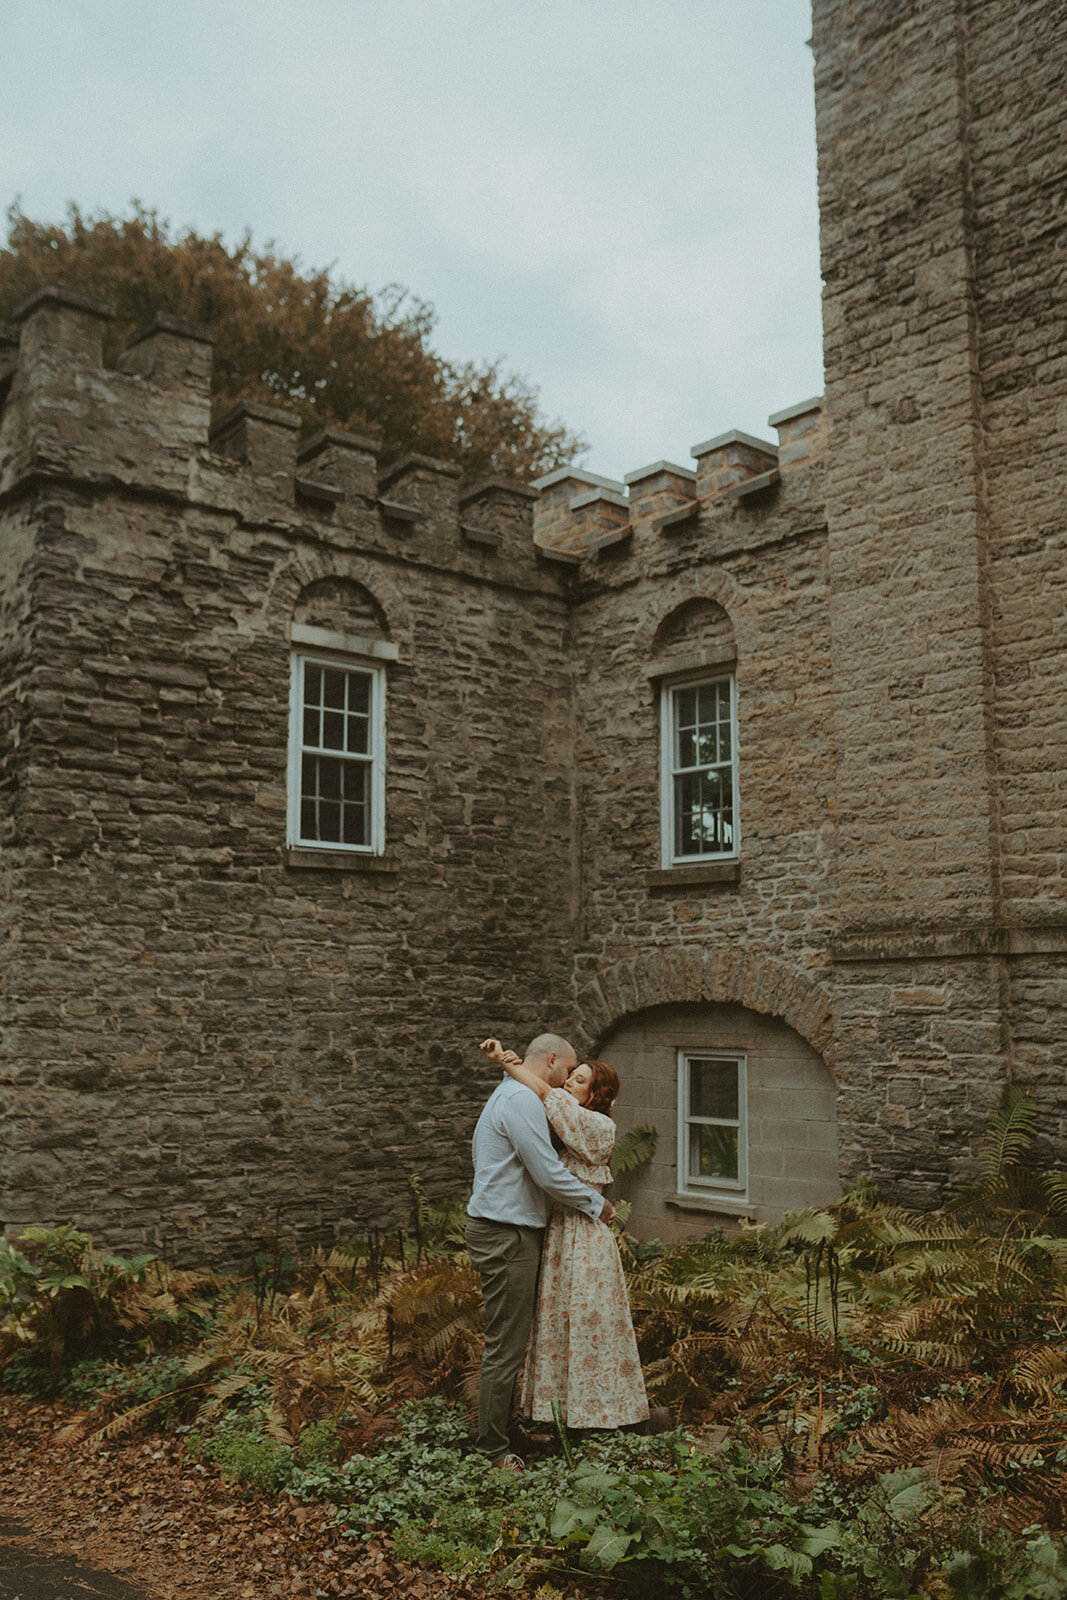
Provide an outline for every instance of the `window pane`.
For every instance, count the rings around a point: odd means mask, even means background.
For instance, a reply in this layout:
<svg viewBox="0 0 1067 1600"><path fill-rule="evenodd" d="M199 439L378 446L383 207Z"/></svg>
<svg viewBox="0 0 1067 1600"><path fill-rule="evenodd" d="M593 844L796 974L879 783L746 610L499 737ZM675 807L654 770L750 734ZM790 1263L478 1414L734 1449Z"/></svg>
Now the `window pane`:
<svg viewBox="0 0 1067 1600"><path fill-rule="evenodd" d="M342 765L338 760L327 758L318 758L316 763L318 790L319 796L332 800L340 800L342 793Z"/></svg>
<svg viewBox="0 0 1067 1600"><path fill-rule="evenodd" d="M331 708L344 709L345 701L345 685L346 673L338 669L326 669L322 672L323 684L323 704Z"/></svg>
<svg viewBox="0 0 1067 1600"><path fill-rule="evenodd" d="M341 842L340 826L341 806L337 801L323 799L318 804L318 826L317 839L326 842Z"/></svg>
<svg viewBox="0 0 1067 1600"><path fill-rule="evenodd" d="M679 729L677 733L675 766L679 768L691 768L697 766L696 738L693 729Z"/></svg>
<svg viewBox="0 0 1067 1600"><path fill-rule="evenodd" d="M347 762L338 764L341 775L341 795L346 802L363 805L369 801L368 791L369 765L364 763Z"/></svg>
<svg viewBox="0 0 1067 1600"><path fill-rule="evenodd" d="M306 665L304 675L304 700L306 705L318 706L321 702L321 684L322 674L320 669L311 665Z"/></svg>
<svg viewBox="0 0 1067 1600"><path fill-rule="evenodd" d="M700 733L697 743L697 753L696 764L705 766L714 763L717 759L717 745L715 728L713 727Z"/></svg>
<svg viewBox="0 0 1067 1600"><path fill-rule="evenodd" d="M690 1095L689 1114L694 1117L710 1117L736 1120L739 1116L738 1071L736 1062L710 1059L691 1059L689 1064L690 1078Z"/></svg>
<svg viewBox="0 0 1067 1600"><path fill-rule="evenodd" d="M718 759L723 762L731 761L731 728L729 720L719 725L719 754Z"/></svg>
<svg viewBox="0 0 1067 1600"><path fill-rule="evenodd" d="M350 715L346 718L347 730L347 750L354 753L369 753L369 735L370 723L367 717L355 715Z"/></svg>
<svg viewBox="0 0 1067 1600"><path fill-rule="evenodd" d="M362 845L369 844L369 807L346 804L343 808L343 834L345 843Z"/></svg>
<svg viewBox="0 0 1067 1600"><path fill-rule="evenodd" d="M305 707L303 723L303 741L304 745L318 746L320 742L320 712L317 706L313 707Z"/></svg>
<svg viewBox="0 0 1067 1600"><path fill-rule="evenodd" d="M325 711L323 715L322 744L324 748L340 750L344 748L344 732L345 718L343 713L335 711Z"/></svg>
<svg viewBox="0 0 1067 1600"><path fill-rule="evenodd" d="M715 1179L738 1181L738 1129L729 1127L700 1125L689 1125L689 1178L710 1180Z"/></svg>
<svg viewBox="0 0 1067 1600"><path fill-rule="evenodd" d="M682 689L675 692L674 699L675 708L676 726L680 728L686 727L691 728L695 726L697 720L696 713L696 689Z"/></svg>
<svg viewBox="0 0 1067 1600"><path fill-rule="evenodd" d="M720 685L715 684L701 686L698 691L699 719L702 724L714 723L719 717L719 699Z"/></svg>
<svg viewBox="0 0 1067 1600"><path fill-rule="evenodd" d="M364 673L349 673L348 678L348 710L368 717L370 709L370 696L371 680L369 675Z"/></svg>

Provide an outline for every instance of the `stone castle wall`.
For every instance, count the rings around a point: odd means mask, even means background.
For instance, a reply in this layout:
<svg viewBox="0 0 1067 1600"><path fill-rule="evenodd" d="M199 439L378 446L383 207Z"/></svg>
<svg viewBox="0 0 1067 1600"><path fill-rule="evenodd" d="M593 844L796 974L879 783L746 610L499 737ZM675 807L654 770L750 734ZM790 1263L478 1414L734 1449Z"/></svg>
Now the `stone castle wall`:
<svg viewBox="0 0 1067 1600"><path fill-rule="evenodd" d="M1046 1154L1061 1160L1067 1131L1067 670L1062 472L1067 414L1057 83L1067 54L1067 11L999 0L814 0L827 393L772 416L777 442L731 431L616 481L565 466L531 489L497 480L461 489L454 467L415 456L380 468L372 441L330 430L303 442L286 414L248 405L209 425L210 343L203 330L160 317L109 371L99 360L105 308L67 290L38 295L0 342L0 927L5 1025L0 1081L0 1223L80 1216L116 1245L158 1237L236 1252L260 1223L277 1219L307 1237L400 1220L412 1170L440 1195L465 1190L469 1131L491 1079L472 1047L484 1030L518 1044L547 1024L572 1032L580 1051L616 1050L626 1072L619 1124L655 1122L661 1149L632 1192L642 1233L670 1233L831 1196L841 1179L866 1173L905 1203L935 1205L971 1169L975 1138L1009 1077L1037 1086ZM384 857L286 849L286 754L290 650L311 630L370 642L388 672L387 838ZM741 845L737 858L665 868L660 856L660 685L695 670L736 674ZM749 1052L752 1192L742 1204L678 1203L674 1058L681 1047Z"/></svg>
<svg viewBox="0 0 1067 1600"><path fill-rule="evenodd" d="M566 991L570 780L568 735L528 711L566 700L564 575L534 552L527 490L491 484L460 504L453 470L413 459L381 484L367 442L332 436L299 462L289 418L254 408L207 437L205 343L165 325L133 351L143 368L153 343L198 361L199 370L104 371L96 310L44 295L23 318L23 360L3 418L5 616L11 618L4 789L10 993L3 1084L3 1221L82 1216L114 1241L197 1232L229 1248L263 1219L315 1235L346 1217L381 1226L404 1214L406 1174L417 1171L432 1192L459 1192L467 1181L471 1107L493 1076L471 1047L485 1030L526 1037L540 1027L545 996ZM361 635L376 624L397 655L389 670L389 852L371 859L285 850L285 785L291 624L295 618Z"/></svg>

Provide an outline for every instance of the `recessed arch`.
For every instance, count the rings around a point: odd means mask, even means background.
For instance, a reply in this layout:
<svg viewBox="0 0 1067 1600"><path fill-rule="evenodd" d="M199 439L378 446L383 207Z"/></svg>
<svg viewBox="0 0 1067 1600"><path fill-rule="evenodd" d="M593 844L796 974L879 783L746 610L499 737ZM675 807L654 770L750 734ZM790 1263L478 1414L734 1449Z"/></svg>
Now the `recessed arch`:
<svg viewBox="0 0 1067 1600"><path fill-rule="evenodd" d="M739 656L757 652L759 642L759 625L754 601L735 579L722 568L712 568L699 574L684 573L662 584L658 590L655 617L637 627L634 636L634 645L638 653L650 659L656 652L656 637L661 625L682 607L697 602L713 602L729 617Z"/></svg>
<svg viewBox="0 0 1067 1600"><path fill-rule="evenodd" d="M388 639L389 627L386 615L376 598L366 586L347 577L329 576L315 579L301 590L294 605L293 622L325 628L340 633L351 633Z"/></svg>
<svg viewBox="0 0 1067 1600"><path fill-rule="evenodd" d="M768 954L748 953L736 947L686 945L648 951L604 969L577 994L578 1018L585 1037L599 1044L627 1014L665 1003L708 1002L740 1005L760 1014L778 1017L809 1043L833 1073L833 1015L829 992L821 982Z"/></svg>
<svg viewBox="0 0 1067 1600"><path fill-rule="evenodd" d="M325 581L333 580L360 586L371 598L387 625L388 637L403 649L412 645L414 633L414 621L410 603L399 583L389 572L372 561L343 552L317 549L296 551L277 573L267 600L267 610L284 628L293 618L301 595Z"/></svg>
<svg viewBox="0 0 1067 1600"><path fill-rule="evenodd" d="M705 1233L710 1226L736 1226L740 1217L771 1223L790 1210L833 1202L841 1192L836 1086L822 1056L780 1017L740 1005L705 1000L659 1003L628 1014L606 1036L598 1051L619 1073L621 1087L616 1110L620 1131L642 1124L655 1127L658 1137L651 1162L622 1182L621 1196L633 1205L628 1226L639 1239Z"/></svg>
<svg viewBox="0 0 1067 1600"><path fill-rule="evenodd" d="M665 654L708 652L722 653L735 647L734 631L730 616L720 602L710 598L697 596L685 600L662 617L656 629L652 643L652 652L656 657Z"/></svg>

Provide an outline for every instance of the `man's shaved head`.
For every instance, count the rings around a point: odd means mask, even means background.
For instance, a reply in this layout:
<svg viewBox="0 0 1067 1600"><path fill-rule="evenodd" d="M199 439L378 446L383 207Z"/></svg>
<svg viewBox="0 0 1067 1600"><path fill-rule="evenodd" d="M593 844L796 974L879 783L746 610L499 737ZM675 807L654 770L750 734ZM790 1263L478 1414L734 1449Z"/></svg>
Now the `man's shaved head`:
<svg viewBox="0 0 1067 1600"><path fill-rule="evenodd" d="M537 1036L528 1047L525 1059L527 1065L551 1087L560 1088L579 1062L572 1045L558 1034L547 1032Z"/></svg>
<svg viewBox="0 0 1067 1600"><path fill-rule="evenodd" d="M553 1052L564 1055L573 1051L573 1047L567 1041L557 1034L548 1031L537 1036L528 1046L525 1054L527 1059L532 1056L544 1057Z"/></svg>

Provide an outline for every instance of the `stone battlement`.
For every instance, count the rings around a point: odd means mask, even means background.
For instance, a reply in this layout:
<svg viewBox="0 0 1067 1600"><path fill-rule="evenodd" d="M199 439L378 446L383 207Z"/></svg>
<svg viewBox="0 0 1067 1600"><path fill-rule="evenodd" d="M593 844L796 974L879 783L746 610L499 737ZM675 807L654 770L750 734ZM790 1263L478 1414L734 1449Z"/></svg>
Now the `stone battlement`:
<svg viewBox="0 0 1067 1600"><path fill-rule="evenodd" d="M329 426L301 440L299 417L279 407L242 401L211 422L212 335L207 328L162 314L130 338L115 368L104 366L103 337L113 311L108 304L60 286L48 286L22 303L0 341L0 496L8 497L43 477L229 512L250 523L316 519L343 544L354 541L412 554L484 575L489 564L509 576L553 581L553 572L540 561L532 536L534 492L500 476L461 490L459 467L416 454L380 466L380 444L370 437Z"/></svg>
<svg viewBox="0 0 1067 1600"><path fill-rule="evenodd" d="M638 543L680 530L704 512L739 504L769 506L784 476L815 464L825 451L828 429L821 396L772 414L768 421L780 434L777 446L735 429L691 447L696 469L663 460L628 473L620 482L566 466L535 481L540 494L534 516L534 537L541 546L583 556L626 541L636 534Z"/></svg>
<svg viewBox="0 0 1067 1600"><path fill-rule="evenodd" d="M14 328L0 330L0 495L44 475L230 509L250 520L311 514L339 530L356 525L363 540L373 519L376 540L484 571L488 564L528 573L561 564L552 558L592 556L605 547L676 531L702 509L771 497L784 474L815 463L826 445L826 421L818 398L777 413L778 446L734 430L692 447L695 469L662 460L615 481L573 466L561 467L529 487L498 476L464 489L457 465L414 453L381 465L377 440L330 426L301 441L299 418L282 408L244 401L211 422L212 334L203 326L161 313L130 337L116 367L103 365L104 330L115 312L106 302L64 287L47 285L16 308ZM428 528L433 549L421 550Z"/></svg>

